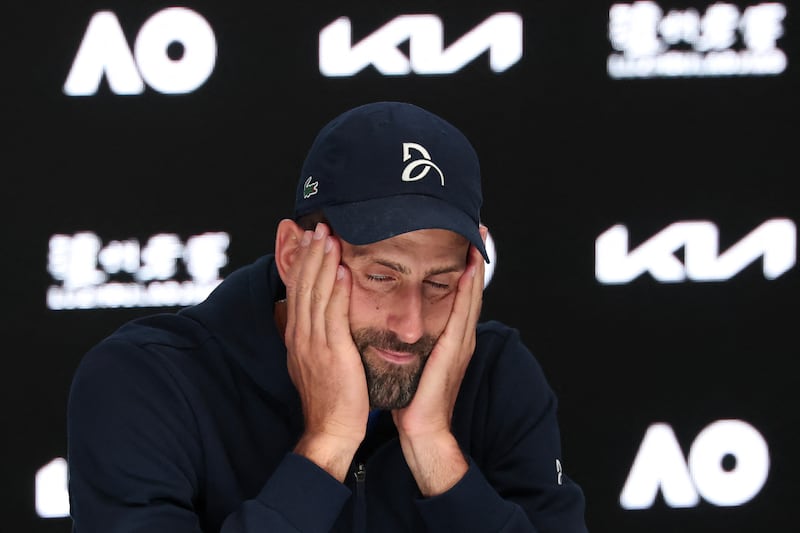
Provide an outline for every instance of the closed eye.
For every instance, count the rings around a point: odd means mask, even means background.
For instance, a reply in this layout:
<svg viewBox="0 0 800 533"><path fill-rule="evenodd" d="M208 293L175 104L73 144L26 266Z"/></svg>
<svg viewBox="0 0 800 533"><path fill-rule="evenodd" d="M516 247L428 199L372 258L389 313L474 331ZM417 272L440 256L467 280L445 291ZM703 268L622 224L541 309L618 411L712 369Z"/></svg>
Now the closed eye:
<svg viewBox="0 0 800 533"><path fill-rule="evenodd" d="M425 283L426 283L433 288L434 288L438 290L445 290L449 289L449 284L441 283L434 281L430 280L426 280Z"/></svg>
<svg viewBox="0 0 800 533"><path fill-rule="evenodd" d="M367 274L366 277L369 281L381 282L385 282L392 281L393 278L391 276L374 274Z"/></svg>

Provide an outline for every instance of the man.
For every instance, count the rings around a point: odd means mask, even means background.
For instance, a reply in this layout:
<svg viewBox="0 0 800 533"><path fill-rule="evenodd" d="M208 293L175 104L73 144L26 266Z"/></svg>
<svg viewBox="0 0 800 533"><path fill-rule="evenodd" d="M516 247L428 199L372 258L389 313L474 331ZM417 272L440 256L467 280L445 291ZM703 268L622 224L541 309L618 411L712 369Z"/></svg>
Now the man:
<svg viewBox="0 0 800 533"><path fill-rule="evenodd" d="M556 400L537 362L521 342L516 331L496 322L478 324L482 298L486 231L478 219L482 201L478 158L465 136L442 118L409 103L379 102L350 109L325 126L314 141L301 171L293 218L280 221L273 253L233 273L203 302L173 314L160 314L131 322L95 346L80 363L69 397L68 424L71 511L75 532L118 532L435 531L477 532L514 531L585 531L583 494L561 470Z"/></svg>

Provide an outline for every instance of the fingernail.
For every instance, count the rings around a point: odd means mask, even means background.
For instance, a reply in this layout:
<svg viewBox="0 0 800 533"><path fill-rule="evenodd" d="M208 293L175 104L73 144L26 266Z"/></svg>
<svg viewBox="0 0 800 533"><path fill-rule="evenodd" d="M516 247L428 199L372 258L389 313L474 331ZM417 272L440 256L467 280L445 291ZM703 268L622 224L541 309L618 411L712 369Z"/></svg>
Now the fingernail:
<svg viewBox="0 0 800 533"><path fill-rule="evenodd" d="M471 278L474 278L477 270L478 269L474 266L472 266L468 269L470 270L469 274Z"/></svg>
<svg viewBox="0 0 800 533"><path fill-rule="evenodd" d="M325 234L324 230L324 226L320 223L318 223L315 229L314 235L314 239L317 240L321 239L324 235Z"/></svg>
<svg viewBox="0 0 800 533"><path fill-rule="evenodd" d="M344 277L345 273L344 268L342 265L338 265L337 270L337 276L336 274L337 280L341 280Z"/></svg>
<svg viewBox="0 0 800 533"><path fill-rule="evenodd" d="M326 240L324 248L324 252L327 253L332 249L333 245L333 238L329 236L326 239Z"/></svg>
<svg viewBox="0 0 800 533"><path fill-rule="evenodd" d="M312 234L310 231L305 231L302 238L301 242L301 246L307 247L310 243L311 242Z"/></svg>

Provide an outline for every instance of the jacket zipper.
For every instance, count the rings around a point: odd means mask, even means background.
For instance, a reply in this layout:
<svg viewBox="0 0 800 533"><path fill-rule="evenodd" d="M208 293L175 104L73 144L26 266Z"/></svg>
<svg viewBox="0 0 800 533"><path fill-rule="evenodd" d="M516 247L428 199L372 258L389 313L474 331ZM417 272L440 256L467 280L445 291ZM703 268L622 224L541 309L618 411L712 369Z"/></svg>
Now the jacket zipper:
<svg viewBox="0 0 800 533"><path fill-rule="evenodd" d="M354 527L353 531L356 533L366 533L366 504L365 500L364 487L366 472L365 463L359 462L353 474L355 479L355 494L354 517Z"/></svg>

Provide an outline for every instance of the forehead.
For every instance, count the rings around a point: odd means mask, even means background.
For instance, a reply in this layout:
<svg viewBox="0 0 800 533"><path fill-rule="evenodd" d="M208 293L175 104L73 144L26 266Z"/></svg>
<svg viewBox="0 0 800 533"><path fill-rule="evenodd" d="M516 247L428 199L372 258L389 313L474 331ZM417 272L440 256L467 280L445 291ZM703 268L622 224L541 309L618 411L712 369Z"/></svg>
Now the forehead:
<svg viewBox="0 0 800 533"><path fill-rule="evenodd" d="M425 229L406 233L373 243L365 245L353 245L343 241L343 256L355 259L373 260L384 258L391 258L399 262L434 263L446 262L460 264L465 264L468 241L462 236L452 231L440 229Z"/></svg>

